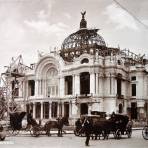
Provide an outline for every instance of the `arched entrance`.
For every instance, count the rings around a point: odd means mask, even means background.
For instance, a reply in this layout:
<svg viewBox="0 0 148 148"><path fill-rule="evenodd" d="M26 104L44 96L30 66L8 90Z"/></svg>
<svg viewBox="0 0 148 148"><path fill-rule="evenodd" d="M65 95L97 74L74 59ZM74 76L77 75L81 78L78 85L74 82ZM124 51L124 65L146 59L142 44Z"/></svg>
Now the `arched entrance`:
<svg viewBox="0 0 148 148"><path fill-rule="evenodd" d="M86 103L82 103L80 106L80 113L81 115L88 114L88 104Z"/></svg>

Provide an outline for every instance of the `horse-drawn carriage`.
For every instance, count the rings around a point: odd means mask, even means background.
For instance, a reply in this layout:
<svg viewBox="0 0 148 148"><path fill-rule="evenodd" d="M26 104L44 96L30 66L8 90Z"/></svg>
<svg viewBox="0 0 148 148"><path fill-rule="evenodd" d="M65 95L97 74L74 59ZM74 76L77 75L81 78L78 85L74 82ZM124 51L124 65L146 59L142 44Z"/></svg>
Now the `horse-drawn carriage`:
<svg viewBox="0 0 148 148"><path fill-rule="evenodd" d="M101 117L97 115L93 115L85 116L91 121L92 125L91 134L92 138L98 139L96 138L99 137L103 137L104 139L108 139L109 135L112 134L113 134L115 139L120 139L122 135L127 135L129 139L130 138L132 133L132 127L129 121L129 120L128 116L124 115L116 114L112 114L112 115L109 119L103 118L99 118ZM83 135L84 131L83 127L83 123L84 119L83 120L79 119L76 123L75 125L76 125L75 131L75 135L80 136L78 135Z"/></svg>
<svg viewBox="0 0 148 148"><path fill-rule="evenodd" d="M38 122L29 115L31 114L27 114L27 125L24 127L22 127L22 121L26 114L26 112L15 112L17 113L10 114L10 125L8 129L9 133L13 134L14 135L18 134L21 131L29 131L31 135L31 136L35 136L36 137L42 134L44 134L48 136L52 135L50 133L50 131L53 127L54 129L57 128L58 130L58 136L62 136L62 133L63 125L68 125L68 119L64 117L62 118L57 118L59 119L52 121L54 120L50 120L45 123L45 125L41 125L41 122L37 123Z"/></svg>

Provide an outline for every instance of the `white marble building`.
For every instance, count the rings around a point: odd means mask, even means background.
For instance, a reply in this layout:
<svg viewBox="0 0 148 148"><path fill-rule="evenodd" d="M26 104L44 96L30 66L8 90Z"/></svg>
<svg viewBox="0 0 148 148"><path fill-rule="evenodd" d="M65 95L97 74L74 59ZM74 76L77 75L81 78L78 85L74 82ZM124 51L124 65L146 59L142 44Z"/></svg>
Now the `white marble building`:
<svg viewBox="0 0 148 148"><path fill-rule="evenodd" d="M39 55L39 59L37 63L33 64L30 67L26 68L24 77L17 78L19 87L15 89L15 85L11 82L15 79L12 77L8 78L12 88L17 92L15 96L15 101L20 103L25 107L27 111L32 110L34 118L46 119L51 118L56 118L59 116L67 116L70 120L83 114L89 114L93 111L98 111L110 113L114 112L128 114L130 115L132 119L137 119L146 118L147 107L146 102L148 102L148 64L147 60L127 50L123 50L116 48L107 47L103 38L97 33L98 29L87 29L87 23L84 17L85 14L82 13L82 18L80 24L80 29L66 38L62 44L61 49L53 51L48 54Z"/></svg>

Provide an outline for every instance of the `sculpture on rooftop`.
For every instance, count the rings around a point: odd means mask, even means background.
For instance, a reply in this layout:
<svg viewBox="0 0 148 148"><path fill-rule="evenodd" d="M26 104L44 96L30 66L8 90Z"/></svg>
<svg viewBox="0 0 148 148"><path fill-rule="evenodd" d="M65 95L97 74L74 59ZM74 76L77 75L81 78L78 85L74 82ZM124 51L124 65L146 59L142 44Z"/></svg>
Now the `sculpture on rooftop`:
<svg viewBox="0 0 148 148"><path fill-rule="evenodd" d="M85 13L86 15L86 11L82 12L81 11L82 17L83 20L84 18Z"/></svg>

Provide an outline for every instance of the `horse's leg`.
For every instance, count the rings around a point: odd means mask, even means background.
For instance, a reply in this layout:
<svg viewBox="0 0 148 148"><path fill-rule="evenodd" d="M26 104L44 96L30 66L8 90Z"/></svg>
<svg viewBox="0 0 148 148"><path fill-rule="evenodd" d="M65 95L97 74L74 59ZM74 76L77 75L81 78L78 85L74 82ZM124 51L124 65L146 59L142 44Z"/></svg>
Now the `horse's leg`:
<svg viewBox="0 0 148 148"><path fill-rule="evenodd" d="M51 136L50 129L48 131L48 136Z"/></svg>
<svg viewBox="0 0 148 148"><path fill-rule="evenodd" d="M62 138L62 129L60 129L60 134Z"/></svg>
<svg viewBox="0 0 148 148"><path fill-rule="evenodd" d="M97 140L97 138L98 134L96 132L95 136L95 140Z"/></svg>
<svg viewBox="0 0 148 148"><path fill-rule="evenodd" d="M91 134L90 136L92 139L93 141L94 138L94 134Z"/></svg>
<svg viewBox="0 0 148 148"><path fill-rule="evenodd" d="M58 136L62 137L62 129L60 127L58 130Z"/></svg>
<svg viewBox="0 0 148 148"><path fill-rule="evenodd" d="M46 129L46 134L47 136L51 136L50 131L50 129Z"/></svg>
<svg viewBox="0 0 148 148"><path fill-rule="evenodd" d="M60 136L60 129L58 127L58 134L56 135Z"/></svg>

